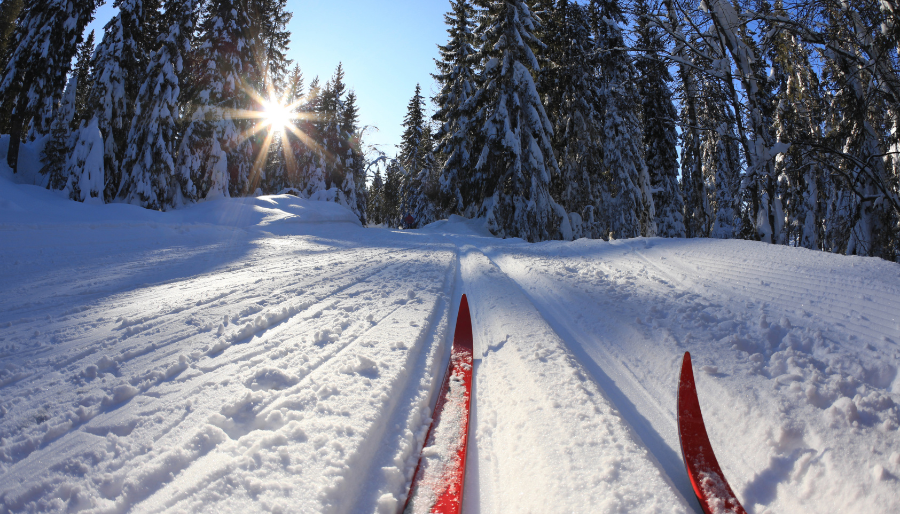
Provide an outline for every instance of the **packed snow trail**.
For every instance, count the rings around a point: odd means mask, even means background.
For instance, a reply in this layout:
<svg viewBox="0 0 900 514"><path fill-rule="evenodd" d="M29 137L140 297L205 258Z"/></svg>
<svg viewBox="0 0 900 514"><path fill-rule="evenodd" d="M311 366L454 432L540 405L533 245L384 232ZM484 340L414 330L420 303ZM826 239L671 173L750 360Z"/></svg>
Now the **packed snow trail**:
<svg viewBox="0 0 900 514"><path fill-rule="evenodd" d="M674 401L681 355L692 352L703 413L719 462L747 512L900 512L900 436L897 404L900 400L900 265L742 241L638 239L530 244L488 237L478 222L453 218L413 232L361 227L342 206L281 196L210 201L165 214L123 205L81 205L47 191L0 180L0 408L0 512L150 512L169 511L396 512L405 500L446 362L460 295L469 295L476 353L465 512L698 512L679 455Z"/></svg>

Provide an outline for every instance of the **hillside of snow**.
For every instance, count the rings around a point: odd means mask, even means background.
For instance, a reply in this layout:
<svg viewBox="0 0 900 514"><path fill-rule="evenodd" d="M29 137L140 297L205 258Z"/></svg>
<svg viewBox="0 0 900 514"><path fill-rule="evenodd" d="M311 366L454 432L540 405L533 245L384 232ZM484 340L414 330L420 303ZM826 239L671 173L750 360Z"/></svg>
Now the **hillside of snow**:
<svg viewBox="0 0 900 514"><path fill-rule="evenodd" d="M14 184L8 174L0 176L0 438L0 512L397 512L404 502L446 362L460 296L468 294L477 349L464 512L699 512L681 460L675 416L676 384L683 352L692 353L701 406L720 465L749 513L900 512L900 265L876 259L842 256L753 242L646 238L607 242L592 240L533 244L489 237L480 222L454 218L412 232L362 227L344 207L285 196L215 200L163 214L127 205L83 205L33 185Z"/></svg>

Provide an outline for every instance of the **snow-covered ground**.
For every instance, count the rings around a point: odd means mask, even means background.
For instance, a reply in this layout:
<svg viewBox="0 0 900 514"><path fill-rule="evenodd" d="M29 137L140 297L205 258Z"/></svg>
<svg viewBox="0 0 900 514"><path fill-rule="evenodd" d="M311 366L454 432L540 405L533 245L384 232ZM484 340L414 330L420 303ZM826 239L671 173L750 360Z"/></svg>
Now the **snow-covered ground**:
<svg viewBox="0 0 900 514"><path fill-rule="evenodd" d="M150 212L128 205L80 205L38 187L13 183L0 176L0 501L0 512L68 511L121 512L396 512L403 504L445 365L460 296L467 293L473 318L476 360L465 512L699 512L681 461L675 418L676 383L683 351L691 351L709 434L726 475L749 512L899 512L900 503L900 266L886 262L741 241L643 239L532 244L489 237L475 222L452 218L413 232L360 227L342 207L285 196L210 201L169 213Z"/></svg>

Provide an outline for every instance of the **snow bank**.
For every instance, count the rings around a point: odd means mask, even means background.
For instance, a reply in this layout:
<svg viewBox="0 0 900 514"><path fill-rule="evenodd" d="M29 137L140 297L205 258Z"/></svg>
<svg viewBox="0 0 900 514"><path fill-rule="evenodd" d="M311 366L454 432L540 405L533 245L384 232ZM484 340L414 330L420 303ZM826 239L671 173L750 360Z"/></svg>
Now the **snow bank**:
<svg viewBox="0 0 900 514"><path fill-rule="evenodd" d="M49 224L53 225L90 224L116 225L127 224L156 224L171 225L204 224L243 229L259 228L270 231L279 228L286 230L297 224L318 223L348 223L360 226L359 219L348 209L336 203L311 201L290 195L278 195L247 198L208 200L185 208L167 212L150 211L136 206L116 203L104 205L84 204L68 200L64 192L47 190L40 186L13 183L10 179L11 172L0 175L0 224Z"/></svg>

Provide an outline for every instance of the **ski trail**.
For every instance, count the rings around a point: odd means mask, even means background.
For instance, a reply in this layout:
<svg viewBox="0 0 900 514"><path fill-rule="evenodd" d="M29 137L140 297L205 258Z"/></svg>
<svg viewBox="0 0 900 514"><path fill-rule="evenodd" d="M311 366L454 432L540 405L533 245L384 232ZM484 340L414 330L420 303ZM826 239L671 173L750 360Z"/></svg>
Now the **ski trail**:
<svg viewBox="0 0 900 514"><path fill-rule="evenodd" d="M603 330L592 334L587 333L577 324L571 322L572 310L567 308L550 292L554 289L547 284L540 288L532 287L524 280L522 272L509 260L490 256L486 251L486 256L515 283L545 321L561 339L566 346L610 400L639 440L647 448L668 481L680 494L682 501L696 510L692 487L684 469L684 464L679 450L674 395L663 394L664 397L672 396L672 405L664 406L641 385L641 381L631 371L626 363L618 361L616 356L604 351L602 343L598 345L596 341L608 338L619 338L630 341L635 340L636 334L624 327L619 323L602 323ZM597 317L602 320L605 314L599 311ZM532 273L530 280L535 280Z"/></svg>
<svg viewBox="0 0 900 514"><path fill-rule="evenodd" d="M472 492L482 495L478 500L481 512L539 512L630 511L685 512L690 511L684 500L671 486L613 405L579 364L564 342L546 322L520 288L483 254L472 246L462 246L461 266L463 281L472 307L475 338L481 345L482 359L476 373L478 416L474 439L478 446L476 471L480 486ZM547 481L549 476L566 476L564 481Z"/></svg>
<svg viewBox="0 0 900 514"><path fill-rule="evenodd" d="M859 260L860 265L871 266L866 274L840 274L855 258L835 258L826 254L728 241L692 241L640 239L588 245L555 245L492 244L484 251L524 292L613 401L679 490L684 490L675 418L677 373L684 350L690 350L695 362L695 376L710 438L726 477L749 512L786 511L882 511L896 499L885 482L866 480L874 464L896 454L896 401L885 400L897 387L896 312L900 312L900 283L890 263ZM763 266L761 255L779 253L776 266ZM861 480L829 480L829 476L863 476ZM849 416L840 409L853 401ZM865 414L852 410L858 404Z"/></svg>

